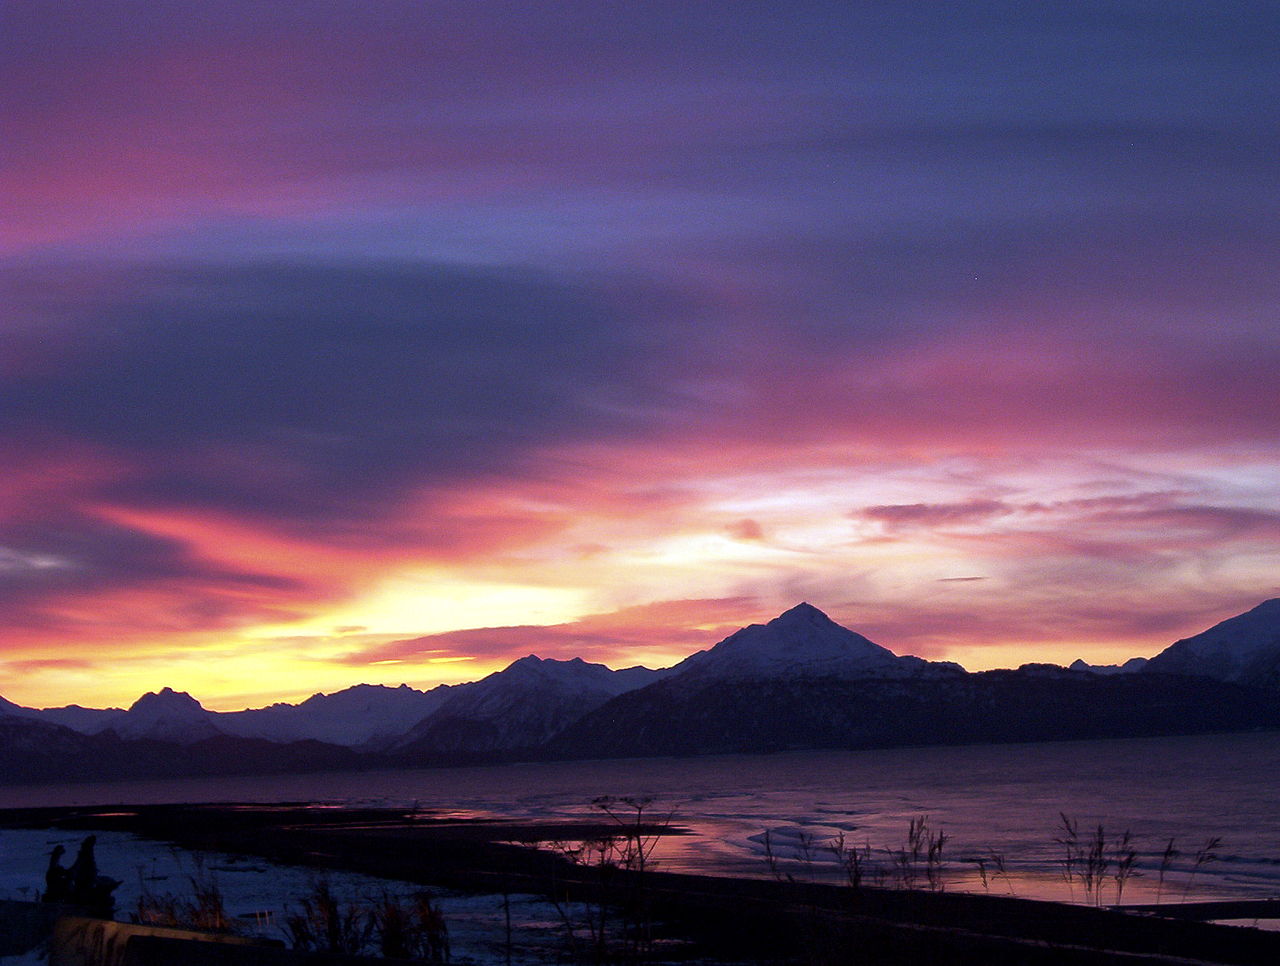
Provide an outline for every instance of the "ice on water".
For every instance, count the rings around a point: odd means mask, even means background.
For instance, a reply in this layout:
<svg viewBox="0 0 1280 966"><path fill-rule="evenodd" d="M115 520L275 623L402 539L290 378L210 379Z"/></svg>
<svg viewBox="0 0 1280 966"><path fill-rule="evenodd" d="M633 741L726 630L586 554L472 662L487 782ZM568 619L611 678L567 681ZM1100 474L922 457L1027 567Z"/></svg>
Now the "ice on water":
<svg viewBox="0 0 1280 966"><path fill-rule="evenodd" d="M302 899L312 893L319 878L326 879L335 895L349 902L372 902L385 893L404 895L424 890L420 886L358 874L270 864L256 858L215 853L195 853L118 832L97 832L96 855L101 872L122 881L116 892L116 918L128 920L142 894L191 896L193 879L216 882L229 913L240 921L244 933L285 940L285 916L300 911ZM469 895L428 888L448 927L453 962L481 966L506 962L505 903L509 902L513 931L512 962L531 966L558 961L563 949L560 911L540 898L527 895ZM60 843L73 855L85 833L42 830L0 830L0 899L32 900L42 891L49 852ZM45 962L44 952L37 951L24 958L3 957L0 966ZM581 917L571 908L568 915Z"/></svg>
<svg viewBox="0 0 1280 966"><path fill-rule="evenodd" d="M337 805L415 806L442 814L532 820L597 816L590 803L601 794L653 798L652 816L666 815L693 834L665 837L655 856L661 868L674 871L767 876L762 834L767 830L777 857L834 874L836 863L815 857L838 832L883 862L902 845L910 819L927 815L931 830L947 832L945 887L1034 897L1081 899L1061 877L1061 848L1053 841L1061 812L1074 818L1084 836L1102 823L1109 838L1130 830L1138 848L1137 872L1123 893L1128 901L1152 899L1159 886L1160 854L1171 837L1181 854L1165 875L1163 899L1280 896L1280 740L1272 733L1173 738L846 752L834 751L642 761L564 762L377 773L1 789L0 806L205 801L325 801ZM182 883L193 862L158 844L101 835L98 861L104 872L125 881L119 892L121 910L135 901L139 874L163 885ZM313 872L265 867L258 861L221 857L213 870L241 913L306 894ZM59 841L73 853L79 837L41 832L2 832L0 836L0 895L17 898L42 884L47 853ZM473 941L473 961L482 962L490 939L478 938L496 922L495 897L441 898L457 951ZM521 899L520 919L532 924L557 920L555 911ZM1194 869L1194 854L1213 836L1223 840L1215 860ZM374 895L387 885L364 877L334 876L334 880ZM992 868L998 854L1010 874L981 883L978 860Z"/></svg>

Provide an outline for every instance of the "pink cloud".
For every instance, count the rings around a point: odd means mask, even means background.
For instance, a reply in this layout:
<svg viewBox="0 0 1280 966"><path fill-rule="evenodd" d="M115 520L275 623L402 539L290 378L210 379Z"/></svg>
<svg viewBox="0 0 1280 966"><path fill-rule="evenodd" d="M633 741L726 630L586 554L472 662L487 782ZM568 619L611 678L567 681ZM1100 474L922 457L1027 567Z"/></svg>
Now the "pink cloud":
<svg viewBox="0 0 1280 966"><path fill-rule="evenodd" d="M745 518L727 525L726 530L734 539L753 542L763 541L765 537L764 531L760 523L753 519Z"/></svg>
<svg viewBox="0 0 1280 966"><path fill-rule="evenodd" d="M674 661L715 643L753 618L764 619L777 615L759 615L760 605L749 597L663 601L623 608L613 612L587 616L575 621L558 625L481 628L435 634L373 647L344 658L346 663L363 665L390 660L414 661L429 657L460 655L503 664L533 652L544 658L566 659L577 657L619 668L636 663L631 654L639 649L649 653L666 651Z"/></svg>
<svg viewBox="0 0 1280 966"><path fill-rule="evenodd" d="M930 504L885 505L868 507L854 514L859 517L885 523L895 527L938 526L967 525L986 522L994 518L1009 513L1011 508L1002 501L978 499L958 503Z"/></svg>

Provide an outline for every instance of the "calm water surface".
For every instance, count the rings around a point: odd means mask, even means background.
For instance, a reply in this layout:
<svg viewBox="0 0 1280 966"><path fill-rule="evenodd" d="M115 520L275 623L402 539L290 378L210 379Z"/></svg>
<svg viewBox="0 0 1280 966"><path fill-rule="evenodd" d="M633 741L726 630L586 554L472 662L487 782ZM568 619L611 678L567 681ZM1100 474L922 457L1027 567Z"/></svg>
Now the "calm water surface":
<svg viewBox="0 0 1280 966"><path fill-rule="evenodd" d="M652 798L651 814L668 814L692 835L665 838L658 849L663 869L721 874L768 875L763 834L767 831L773 852L796 875L832 874L835 860L823 844L841 832L849 843L870 847L871 864L888 870L912 819L926 815L930 827L949 836L943 851L949 887L1033 896L1083 898L1079 881L1069 886L1061 874L1060 812L1076 820L1083 836L1101 824L1110 843L1126 830L1133 834L1139 875L1127 882L1125 900L1192 897L1280 895L1280 732L1188 737L1015 745L530 764L423 770L0 788L2 806L188 802L257 802L308 801L332 805L412 805L449 814L535 819L591 814L591 800L603 795ZM1160 880L1161 855L1171 837L1180 853ZM1222 839L1212 858L1197 864L1195 855L1214 837ZM985 887L978 873L978 859L988 867ZM1104 902L1114 897L1114 881L1107 880ZM1009 875L994 875L998 856Z"/></svg>

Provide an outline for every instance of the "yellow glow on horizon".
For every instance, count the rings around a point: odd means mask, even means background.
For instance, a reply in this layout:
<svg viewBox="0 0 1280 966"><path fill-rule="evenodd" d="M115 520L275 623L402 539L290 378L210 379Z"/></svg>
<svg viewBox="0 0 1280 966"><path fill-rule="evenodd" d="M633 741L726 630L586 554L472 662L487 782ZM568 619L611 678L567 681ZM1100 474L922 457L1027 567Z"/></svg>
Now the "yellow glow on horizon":
<svg viewBox="0 0 1280 966"><path fill-rule="evenodd" d="M471 580L450 576L442 572L418 569L396 573L384 579L368 593L307 620L280 625L264 625L252 630L253 638L269 638L292 634L332 635L337 627L358 626L363 634L393 635L408 638L478 627L555 624L571 621L589 611L584 590Z"/></svg>
<svg viewBox="0 0 1280 966"><path fill-rule="evenodd" d="M246 600L240 614L268 614L270 621L209 629L154 630L172 615L183 616L183 588L161 594L147 588L60 602L61 617L93 631L92 639L12 643L0 665L0 694L21 704L128 705L143 692L171 685L219 711L299 699L364 683L423 686L479 679L532 649L473 657L445 647L403 657L375 646L447 632L502 627L564 625L655 603L721 599L750 600L742 625L776 614L805 597L850 627L901 654L910 646L867 627L897 628L930 659L956 661L971 670L1014 667L1028 662L1114 664L1163 649L1174 636L1121 642L1123 621L1070 622L1046 623L1036 599L1055 600L1066 590L1093 604L1083 586L1114 574L1119 585L1107 599L1118 613L1139 596L1124 585L1127 562L1098 557L1075 585L1060 589L1057 574L1072 578L1076 550L1058 534L1109 537L1119 524L1095 521L1072 503L1143 488L1093 480L1111 467L1021 460L991 469L973 461L934 460L864 468L805 466L732 473L685 466L679 478L648 479L642 471L659 457L649 452L597 479L583 472L561 493L549 482L545 500L484 492L467 505L481 521L502 510L494 539L450 558L438 548L408 560L405 553L316 545L207 515L99 509L105 519L182 541L201 559L296 580L297 595L222 587L223 599ZM675 609L662 616L587 621L581 638L588 643L594 627L621 627L626 644L598 643L578 656L614 666L667 666L717 642L726 625ZM1162 574L1164 594L1201 590L1207 571L1219 585L1249 586L1275 571L1275 545L1235 540L1229 557L1209 560L1190 552ZM904 518L865 512L869 506L998 502L995 517ZM1236 486L1260 507L1267 496L1259 470ZM563 658L577 645L572 632L551 639ZM1135 532L1151 528L1140 514L1124 525ZM654 639L645 640L644 620L656 620ZM1058 631L1087 643L1063 643Z"/></svg>
<svg viewBox="0 0 1280 966"><path fill-rule="evenodd" d="M444 683L454 684L476 680L507 665L512 658L505 656L483 660L461 655L430 657L417 661L394 660L360 665L345 664L334 660L342 640L316 641L314 649L301 647L295 639L276 642L279 652L263 649L270 641L229 641L202 651L158 653L125 661L97 662L91 667L24 673L21 686L6 690L2 695L20 705L38 707L75 702L87 707L127 707L142 694L168 686L189 692L209 710L230 711L282 701L296 703L318 692L331 693L362 683L396 686L402 683L425 689ZM1149 656L1163 645L1144 647L1121 644L1050 642L974 644L956 643L930 659L956 661L971 671L1015 667L1028 662L1067 664L1079 657L1092 664L1118 664L1135 656ZM716 643L723 628L708 626L701 629L709 636L686 647L637 647L606 663L615 668L637 665L663 668ZM892 641L878 641L898 653L910 652ZM56 693L56 702L41 698Z"/></svg>
<svg viewBox="0 0 1280 966"><path fill-rule="evenodd" d="M954 661L972 672L999 669L1016 668L1027 663L1054 664L1066 667L1079 658L1087 663L1100 666L1121 664L1134 657L1150 657L1172 641L1149 648L1138 644L1100 644L1096 642L1076 644L1054 641L1010 644L955 645L943 655L932 659Z"/></svg>

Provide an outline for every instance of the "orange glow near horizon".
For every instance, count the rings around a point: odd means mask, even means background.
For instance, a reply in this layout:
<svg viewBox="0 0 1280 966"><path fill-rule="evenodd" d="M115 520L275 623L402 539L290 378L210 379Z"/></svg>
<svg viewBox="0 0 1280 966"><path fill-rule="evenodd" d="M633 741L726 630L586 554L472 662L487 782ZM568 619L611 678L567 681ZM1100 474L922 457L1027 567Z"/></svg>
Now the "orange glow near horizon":
<svg viewBox="0 0 1280 966"><path fill-rule="evenodd" d="M128 705L142 692L168 686L190 692L212 709L230 710L368 683L425 687L477 679L528 653L563 659L577 656L611 666L669 666L748 623L765 621L803 598L889 649L982 670L1039 661L1108 664L1150 654L1233 613L1195 594L1196 570L1166 575L1196 609L1171 616L1164 601L1145 601L1121 577L1140 553L1154 554L1201 539L1217 520L1188 512L1165 490L1111 497L1083 496L1063 465L1031 487L1026 464L1015 464L1002 484L995 465L986 467L979 490L945 461L930 468L904 463L859 480L817 465L755 474L695 475L667 480L650 496L651 483L636 480L637 501L651 512L636 516L612 466L599 484L580 474L558 495L544 484L521 500L510 493L470 494L464 519L511 521L505 544L494 532L481 535L486 552L456 540L426 555L313 542L209 515L96 508L104 519L177 541L199 562L285 578L294 590L222 589L215 598L236 618L222 627L182 626L181 584L66 602L60 614L86 631L53 651L38 633L10 639L1 671L4 697L31 706L67 703ZM1114 598L1130 610L1096 607L1093 585L1075 573L1080 545L1089 545L1095 568L1106 567L1107 541L1130 521L1147 528L1153 514L1166 519L1165 529L1116 550ZM1042 560L1043 583L1026 582L1026 560ZM1232 531L1226 539L1247 541L1251 534Z"/></svg>
<svg viewBox="0 0 1280 966"><path fill-rule="evenodd" d="M421 686L475 679L529 653L621 665L670 663L805 600L892 651L983 668L1041 661L1111 663L1151 653L1280 593L1280 253L1269 125L1259 123L1259 95L1273 76L1268 10L1222 18L1207 3L1109 24L1086 4L1045 19L1029 4L1000 19L961 3L906 21L869 4L644 4L490 4L173 2L161 4L11 4L5 9L0 258L0 696L26 704L124 704L167 685L220 709L295 699L364 682ZM1102 29L1127 55L1093 63Z"/></svg>

